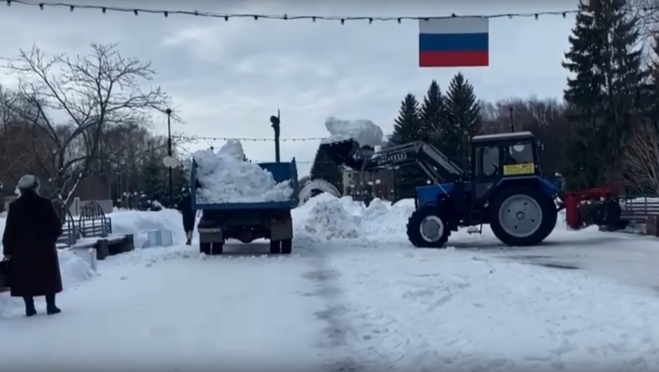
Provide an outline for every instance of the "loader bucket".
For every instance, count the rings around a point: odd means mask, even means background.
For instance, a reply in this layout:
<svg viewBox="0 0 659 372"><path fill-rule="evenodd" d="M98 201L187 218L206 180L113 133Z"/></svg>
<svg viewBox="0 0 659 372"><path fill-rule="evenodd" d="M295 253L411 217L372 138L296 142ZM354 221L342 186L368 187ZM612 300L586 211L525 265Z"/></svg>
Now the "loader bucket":
<svg viewBox="0 0 659 372"><path fill-rule="evenodd" d="M352 156L359 148L359 144L355 140L349 139L347 140L332 142L323 143L319 146L321 150L326 152L326 153L332 160L335 163L339 166L346 165L352 167L353 161Z"/></svg>

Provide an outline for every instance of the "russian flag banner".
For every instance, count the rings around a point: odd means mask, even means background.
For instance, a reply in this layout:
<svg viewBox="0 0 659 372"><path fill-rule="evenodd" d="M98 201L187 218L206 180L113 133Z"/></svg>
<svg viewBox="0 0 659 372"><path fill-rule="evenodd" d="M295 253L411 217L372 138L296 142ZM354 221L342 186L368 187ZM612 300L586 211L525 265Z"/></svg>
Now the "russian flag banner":
<svg viewBox="0 0 659 372"><path fill-rule="evenodd" d="M419 20L419 67L474 67L489 66L489 19L482 17L452 17L423 20Z"/></svg>

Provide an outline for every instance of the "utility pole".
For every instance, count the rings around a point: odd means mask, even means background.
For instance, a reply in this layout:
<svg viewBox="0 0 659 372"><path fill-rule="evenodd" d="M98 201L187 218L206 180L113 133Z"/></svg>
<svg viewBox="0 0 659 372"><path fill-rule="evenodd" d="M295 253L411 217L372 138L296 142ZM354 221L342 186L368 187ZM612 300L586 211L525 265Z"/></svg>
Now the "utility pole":
<svg viewBox="0 0 659 372"><path fill-rule="evenodd" d="M170 158L173 156L172 149L171 125L171 118L172 110L168 108L166 111L167 116L168 134L168 155ZM169 203L170 207L174 207L173 190L173 168L168 166L169 176Z"/></svg>
<svg viewBox="0 0 659 372"><path fill-rule="evenodd" d="M511 107L509 107L510 117L510 126L511 132L515 132L515 120L514 113L514 109L511 105Z"/></svg>
<svg viewBox="0 0 659 372"><path fill-rule="evenodd" d="M280 161L280 111L278 108L278 111L277 116L271 116L270 119L271 125L274 131L275 147L276 162L279 163Z"/></svg>

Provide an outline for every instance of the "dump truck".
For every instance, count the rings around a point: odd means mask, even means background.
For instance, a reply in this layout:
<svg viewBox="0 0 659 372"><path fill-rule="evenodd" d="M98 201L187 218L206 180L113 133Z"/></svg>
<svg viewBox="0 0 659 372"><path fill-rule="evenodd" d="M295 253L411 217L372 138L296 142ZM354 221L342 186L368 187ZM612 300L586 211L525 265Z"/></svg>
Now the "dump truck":
<svg viewBox="0 0 659 372"><path fill-rule="evenodd" d="M201 217L197 226L199 235L199 249L202 254L223 254L224 243L229 239L234 239L245 243L249 243L257 239L268 239L270 243L270 254L290 254L292 250L293 228L291 210L298 205L298 179L296 163L294 157L291 162L277 162L259 163L258 165L271 173L278 184L289 180L294 191L289 200L273 202L256 202L222 203L206 204L197 202L197 189L203 186L197 181L197 164L193 161L191 173L191 200L193 209L201 212Z"/></svg>

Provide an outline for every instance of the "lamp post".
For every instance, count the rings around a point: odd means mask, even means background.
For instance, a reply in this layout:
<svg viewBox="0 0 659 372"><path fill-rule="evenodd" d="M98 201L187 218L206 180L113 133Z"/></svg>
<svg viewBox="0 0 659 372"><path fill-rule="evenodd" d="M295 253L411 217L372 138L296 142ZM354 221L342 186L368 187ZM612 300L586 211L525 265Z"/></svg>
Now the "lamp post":
<svg viewBox="0 0 659 372"><path fill-rule="evenodd" d="M172 145L171 128L171 120L172 110L167 108L166 112L167 116L168 132L168 155L163 158L163 162L164 166L168 168L169 178L169 206L172 207L174 206L173 188L173 168L177 167L179 164L177 159L173 157Z"/></svg>
<svg viewBox="0 0 659 372"><path fill-rule="evenodd" d="M276 162L279 163L280 161L280 111L278 108L278 112L276 117L274 115L270 117L271 127L272 127L274 131L275 143L275 148Z"/></svg>

